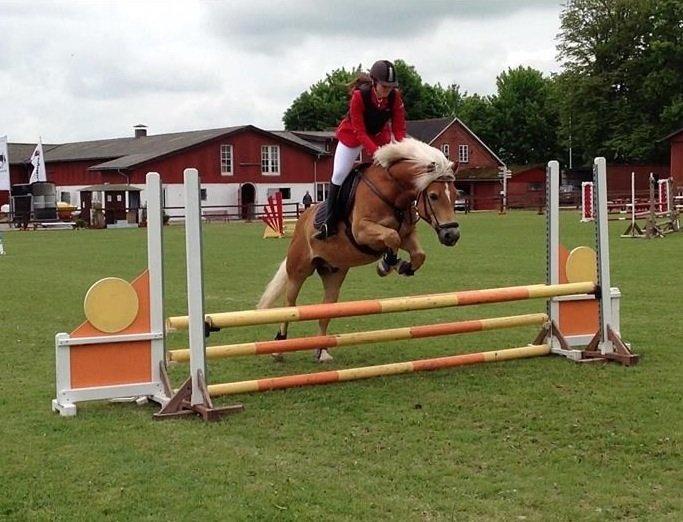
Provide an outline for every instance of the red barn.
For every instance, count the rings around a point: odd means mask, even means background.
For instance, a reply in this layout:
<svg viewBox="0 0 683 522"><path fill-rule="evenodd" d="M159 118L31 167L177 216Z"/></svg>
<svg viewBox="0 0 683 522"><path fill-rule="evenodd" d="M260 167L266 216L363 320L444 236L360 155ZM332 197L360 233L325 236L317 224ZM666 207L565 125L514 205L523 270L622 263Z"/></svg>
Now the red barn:
<svg viewBox="0 0 683 522"><path fill-rule="evenodd" d="M409 135L442 150L446 156L459 163L458 170L456 174L456 186L470 198L472 210L491 210L499 208L501 199L500 195L503 188L501 172L505 165L497 155L458 118L443 118L439 119L413 120L407 122L407 130Z"/></svg>
<svg viewBox="0 0 683 522"><path fill-rule="evenodd" d="M132 137L59 144L43 144L47 179L56 184L58 199L83 209L82 216L87 217L94 200L105 206L107 222L111 224L130 219L130 211L145 205L144 185L146 172L156 171L161 174L164 186L165 207L169 216L183 215L182 172L187 167L196 167L201 175L203 205L223 208L214 212L246 218L267 202L268 195L278 191L282 193L286 211L292 212L308 190L316 201L324 200L332 171L332 159L336 142L332 131L268 131L249 125L148 136L146 126L138 125ZM410 135L441 149L446 155L459 160L458 185L474 198L474 208L497 208L501 184L497 171L503 164L492 151L457 118L409 121L408 130ZM31 169L28 159L36 144L9 144L11 184L28 183Z"/></svg>
<svg viewBox="0 0 683 522"><path fill-rule="evenodd" d="M669 141L670 145L670 171L671 175L674 179L674 186L678 187L679 191L683 192L683 127L675 132L664 138L660 141Z"/></svg>

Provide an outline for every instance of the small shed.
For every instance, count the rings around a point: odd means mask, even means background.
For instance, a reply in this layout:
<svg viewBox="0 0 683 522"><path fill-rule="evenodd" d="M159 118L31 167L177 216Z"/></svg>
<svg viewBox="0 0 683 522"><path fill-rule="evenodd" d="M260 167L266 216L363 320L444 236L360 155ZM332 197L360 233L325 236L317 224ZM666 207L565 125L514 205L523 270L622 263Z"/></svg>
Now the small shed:
<svg viewBox="0 0 683 522"><path fill-rule="evenodd" d="M104 211L107 226L121 224L138 224L140 204L140 196L141 188L127 184L112 184L106 183L80 188L81 216L87 223L91 225L92 207L101 207Z"/></svg>

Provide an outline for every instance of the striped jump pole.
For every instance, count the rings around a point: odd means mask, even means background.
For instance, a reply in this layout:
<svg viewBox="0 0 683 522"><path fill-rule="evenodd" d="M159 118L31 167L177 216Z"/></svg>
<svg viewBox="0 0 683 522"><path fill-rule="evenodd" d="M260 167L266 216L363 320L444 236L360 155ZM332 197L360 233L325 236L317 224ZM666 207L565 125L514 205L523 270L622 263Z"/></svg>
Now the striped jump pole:
<svg viewBox="0 0 683 522"><path fill-rule="evenodd" d="M580 294L595 294L597 287L594 282L579 282L549 285L541 284L455 292L381 299L320 304L209 314L205 315L205 320L212 327L219 328L302 321L397 312L422 310L489 303L502 302ZM188 316L178 316L167 319L167 328L171 330L188 329Z"/></svg>
<svg viewBox="0 0 683 522"><path fill-rule="evenodd" d="M383 342L433 337L488 330L534 325L541 325L548 321L548 316L544 313L482 319L408 327L351 333L259 342L254 342L206 347L206 355L208 359L280 353ZM190 349L185 349L168 351L168 361L179 362L188 362L190 358Z"/></svg>
<svg viewBox="0 0 683 522"><path fill-rule="evenodd" d="M541 356L547 355L551 352L548 344L542 344L499 350L419 360L397 363L297 375L261 379L220 384L208 385L208 391L211 397L307 386L327 384L368 378L442 369L467 365Z"/></svg>

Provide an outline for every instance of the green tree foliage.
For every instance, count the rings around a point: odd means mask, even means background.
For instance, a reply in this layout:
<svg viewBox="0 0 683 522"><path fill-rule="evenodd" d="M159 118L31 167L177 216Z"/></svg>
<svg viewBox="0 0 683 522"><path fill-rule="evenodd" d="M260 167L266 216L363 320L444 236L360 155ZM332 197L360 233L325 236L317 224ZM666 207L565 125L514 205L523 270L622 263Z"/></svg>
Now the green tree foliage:
<svg viewBox="0 0 683 522"><path fill-rule="evenodd" d="M564 69L558 80L559 100L561 111L561 136L566 144L571 136L576 157L586 163L594 155L603 155L616 161L655 161L661 158L664 147L656 141L679 127L683 120L683 3L679 0L570 0L561 16L561 31L558 49Z"/></svg>
<svg viewBox="0 0 683 522"><path fill-rule="evenodd" d="M490 120L493 126L479 137L488 136L489 145L497 148L501 157L506 163L515 164L542 163L555 156L557 151L557 130L559 123L559 115L553 100L551 80L543 77L541 72L530 67L521 67L509 69L497 77L497 94L490 99Z"/></svg>
<svg viewBox="0 0 683 522"><path fill-rule="evenodd" d="M343 68L335 70L313 85L306 91L297 97L284 114L283 122L287 130L322 130L335 127L348 111L348 87L363 69L359 67L350 71ZM433 85L424 82L414 67L401 60L395 60L395 66L408 118L413 119L435 118L455 115L463 100L457 85L452 85L445 88L439 84Z"/></svg>
<svg viewBox="0 0 683 522"><path fill-rule="evenodd" d="M307 91L298 96L286 111L283 117L283 122L286 130L323 130L335 127L347 111L348 107L348 87L360 72L360 67L349 71L344 68L338 69L326 74L325 78L312 85Z"/></svg>

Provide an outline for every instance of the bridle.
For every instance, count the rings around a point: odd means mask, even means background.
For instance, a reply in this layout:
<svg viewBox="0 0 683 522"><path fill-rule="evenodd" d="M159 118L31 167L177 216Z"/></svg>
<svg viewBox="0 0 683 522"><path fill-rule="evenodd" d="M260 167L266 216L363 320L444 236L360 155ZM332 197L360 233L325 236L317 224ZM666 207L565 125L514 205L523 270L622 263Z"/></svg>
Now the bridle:
<svg viewBox="0 0 683 522"><path fill-rule="evenodd" d="M417 194L413 187L406 186L393 176L391 169L396 162L382 169L391 181L398 189L399 196L405 194L409 195L404 207L392 202L368 177L366 172L362 172L359 179L364 183L377 198L393 211L398 224L397 231L402 227L407 215L409 227L415 225L420 219L419 209L420 199L424 200L425 219L438 234L441 230L459 226L456 222L441 224L438 219L431 203L426 195L427 188ZM359 244L353 234L350 216L346 217L346 233L349 240L358 250L364 253L378 256L383 254L392 257L391 252L379 252L372 249L368 246ZM454 180L454 175L445 175L433 180L447 183Z"/></svg>
<svg viewBox="0 0 683 522"><path fill-rule="evenodd" d="M444 223L440 223L436 214L434 211L430 198L426 195L427 189L426 189L417 194L416 207L419 216L419 212L420 200L422 200L424 211L424 219L437 233L445 229L460 227L456 221ZM432 182L440 182L446 184L453 181L453 176L447 175L436 179Z"/></svg>

